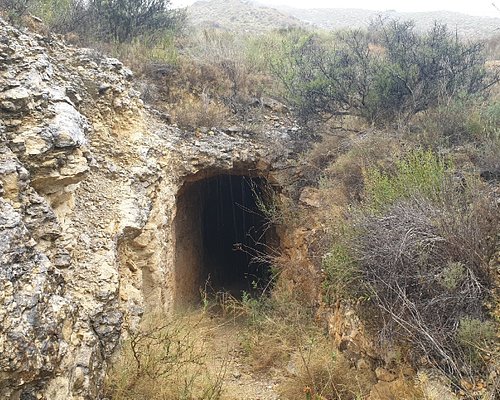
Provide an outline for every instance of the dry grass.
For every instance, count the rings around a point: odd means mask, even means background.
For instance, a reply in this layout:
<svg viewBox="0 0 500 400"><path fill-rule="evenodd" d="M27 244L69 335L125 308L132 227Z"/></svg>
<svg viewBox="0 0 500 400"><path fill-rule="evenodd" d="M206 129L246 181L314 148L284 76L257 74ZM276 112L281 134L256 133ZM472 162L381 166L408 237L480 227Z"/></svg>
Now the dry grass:
<svg viewBox="0 0 500 400"><path fill-rule="evenodd" d="M207 367L209 362L205 342L202 318L189 316L166 317L161 315L155 315L146 319L138 330L131 332L129 338L124 341L120 352L108 373L106 384L106 395L112 399L121 400L176 400L181 399L216 400L221 397L225 372L225 363L221 364L220 369L215 371Z"/></svg>
<svg viewBox="0 0 500 400"><path fill-rule="evenodd" d="M246 358L253 371L260 374L266 374L272 371L282 371L279 375L287 377L282 379L278 391L284 399L303 399L308 393L318 399L337 399L346 400L358 398L367 394L375 382L373 372L369 370L358 371L335 348L332 341L321 328L314 314L314 309L306 306L293 297L293 293L286 293L281 289L275 290L272 297L252 298L244 295L242 302L232 298L221 308L232 311L225 316L235 316L246 326L243 330L242 344L246 354Z"/></svg>
<svg viewBox="0 0 500 400"><path fill-rule="evenodd" d="M252 112L252 105L275 85L266 68L266 62L261 41L251 36L239 35L211 30L207 30L180 37L166 35L162 37L139 37L130 43L118 44L108 43L99 45L103 51L119 58L136 73L140 80L140 89L143 94L143 100L167 111L172 114L174 122L187 129L228 125L235 124L235 114L246 115Z"/></svg>
<svg viewBox="0 0 500 400"><path fill-rule="evenodd" d="M232 114L226 106L216 100L211 100L205 95L196 96L185 94L183 98L175 108L172 114L174 120L181 128L190 129L220 127L231 125Z"/></svg>
<svg viewBox="0 0 500 400"><path fill-rule="evenodd" d="M317 399L352 400L366 397L376 380L373 373L368 370L358 370L340 353L335 349L326 337L318 335L313 337L307 342L301 343L292 354L288 367L289 375L280 388L280 394L286 399L299 399L304 398Z"/></svg>

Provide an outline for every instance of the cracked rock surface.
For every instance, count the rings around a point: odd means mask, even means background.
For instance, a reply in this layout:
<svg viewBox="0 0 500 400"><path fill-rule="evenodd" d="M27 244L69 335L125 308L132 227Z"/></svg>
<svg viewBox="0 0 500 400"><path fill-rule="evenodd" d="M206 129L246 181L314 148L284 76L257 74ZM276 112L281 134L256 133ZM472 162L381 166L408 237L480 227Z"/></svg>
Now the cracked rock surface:
<svg viewBox="0 0 500 400"><path fill-rule="evenodd" d="M175 217L177 192L184 182L206 171L233 171L264 176L279 182L281 168L291 156L287 126L248 138L234 130L213 130L200 136L169 126L158 117L156 111L144 106L133 86L133 75L120 61L102 56L92 50L69 47L56 36L45 37L13 28L0 19L0 399L100 399L105 371L110 357L116 349L125 329L136 326L144 313L151 311L168 311L172 308L175 241L172 222Z"/></svg>

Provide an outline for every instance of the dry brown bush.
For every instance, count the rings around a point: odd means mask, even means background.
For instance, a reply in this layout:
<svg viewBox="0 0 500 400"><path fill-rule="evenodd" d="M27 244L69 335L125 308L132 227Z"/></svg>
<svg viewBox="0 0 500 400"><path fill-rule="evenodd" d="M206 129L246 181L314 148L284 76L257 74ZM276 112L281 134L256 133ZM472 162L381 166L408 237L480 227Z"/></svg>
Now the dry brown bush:
<svg viewBox="0 0 500 400"><path fill-rule="evenodd" d="M487 180L493 180L500 181L500 137L496 138L485 141L481 146L477 155L476 164L480 167L483 178Z"/></svg>
<svg viewBox="0 0 500 400"><path fill-rule="evenodd" d="M334 348L327 338L318 336L310 338L308 342L302 343L295 350L289 364L289 369L293 373L280 385L280 394L286 399L313 399L354 400L367 397L372 386L377 382L372 370L358 370Z"/></svg>
<svg viewBox="0 0 500 400"><path fill-rule="evenodd" d="M212 89L220 96L233 103L246 103L256 97L260 97L264 88L270 86L272 81L267 73L255 59L255 55L251 54L252 38L247 35L236 35L231 33L214 30L204 30L201 34L195 35L192 39L188 50L191 61L206 69L212 69L216 78L212 84Z"/></svg>
<svg viewBox="0 0 500 400"><path fill-rule="evenodd" d="M398 201L382 213L362 213L355 218L355 228L359 234L352 244L362 276L362 280L371 294L371 298L381 311L380 340L385 343L396 341L411 344L413 360L418 363L423 357L454 377L473 376L481 371L476 362L472 362L466 349L458 343L457 334L460 323L465 317L483 321L488 318L483 305L489 296L492 283L488 270L488 263L495 250L496 233L499 228L500 219L496 203L486 187L474 182L468 182L468 186L456 186L452 181L441 195L439 201L432 202L417 196L407 200Z"/></svg>
<svg viewBox="0 0 500 400"><path fill-rule="evenodd" d="M340 129L333 132L322 133L318 141L313 144L307 152L302 155L300 160L301 164L301 177L305 185L317 184L321 176L323 175L326 168L335 163L338 158L349 150L351 145L351 139L348 132Z"/></svg>
<svg viewBox="0 0 500 400"><path fill-rule="evenodd" d="M139 58L143 64L137 66L144 81L155 87L157 94L155 98L160 100L157 104L164 103L169 104L172 109L186 107L193 103L206 103L207 99L212 104L220 104L234 112L246 113L249 105L262 96L265 89L272 86L272 82L263 67L249 58L251 39L243 35L206 30L183 38L176 38L175 43L168 41L164 49L157 45L144 57ZM121 47L133 47L128 44Z"/></svg>
<svg viewBox="0 0 500 400"><path fill-rule="evenodd" d="M203 127L208 128L225 126L230 125L232 115L230 111L227 107L216 100L210 100L208 96L202 95L198 97L189 95L186 94L182 100L175 108L173 114L174 121L181 127L187 129L194 129Z"/></svg>

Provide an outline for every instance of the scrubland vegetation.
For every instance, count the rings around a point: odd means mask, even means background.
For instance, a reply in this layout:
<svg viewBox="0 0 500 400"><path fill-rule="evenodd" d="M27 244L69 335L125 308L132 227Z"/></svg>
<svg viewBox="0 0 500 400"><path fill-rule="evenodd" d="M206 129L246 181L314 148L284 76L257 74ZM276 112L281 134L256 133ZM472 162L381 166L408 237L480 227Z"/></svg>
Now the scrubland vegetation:
<svg viewBox="0 0 500 400"><path fill-rule="evenodd" d="M314 255L316 273L290 287L280 281L293 266L274 256L276 283L272 294L223 304L229 311L226 317L246 321L243 344L251 363L258 372L297 359L297 374L283 386L283 397L293 399L357 399L368 395L372 377L354 369L352 363L330 343L322 328L321 316L344 305L355 310L380 349L395 348L399 356L388 368L398 371L404 366L439 369L456 391L469 398L495 399L500 393L498 334L499 198L500 166L500 116L499 75L497 38L484 43L459 39L440 23L424 34L417 33L410 21L374 21L368 30L325 32L286 29L258 35L208 30L200 32L186 25L183 11L170 11L164 1L144 1L0 0L8 18L17 23L26 22L29 13L42 17L45 31L61 33L76 44L91 45L120 58L135 71L145 101L169 113L178 126L192 130L239 123L249 131L266 130L262 97L271 97L285 104L280 117L296 120L304 127L303 139L309 149L296 161L300 179L288 189L289 199L268 215L272 223L292 230L299 222L315 225ZM205 374L203 352L184 327L173 322L162 326L148 324L125 341L123 354L110 373L109 391L116 399L220 398L223 375ZM323 202L320 210L299 206L298 193L305 186L316 188ZM425 398L419 388L408 385L400 395L401 399Z"/></svg>
<svg viewBox="0 0 500 400"><path fill-rule="evenodd" d="M210 361L203 335L206 334L206 325L200 316L189 316L174 318L170 318L160 315L150 315L142 323L141 329L132 332L129 338L124 341L120 355L110 370L105 390L112 398L117 399L145 400L150 399L202 399L211 400L220 398L222 391L226 367L224 362L220 364L216 370L210 370L206 367Z"/></svg>

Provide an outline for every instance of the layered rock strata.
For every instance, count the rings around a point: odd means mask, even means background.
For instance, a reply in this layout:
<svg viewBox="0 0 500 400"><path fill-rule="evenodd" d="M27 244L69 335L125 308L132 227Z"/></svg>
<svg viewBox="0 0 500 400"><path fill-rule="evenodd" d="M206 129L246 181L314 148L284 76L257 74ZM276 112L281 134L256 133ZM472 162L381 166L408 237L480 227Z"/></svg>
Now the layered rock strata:
<svg viewBox="0 0 500 400"><path fill-rule="evenodd" d="M283 127L258 135L212 130L198 136L167 125L159 113L143 105L139 93L134 90L132 73L117 60L104 57L92 50L68 47L56 37L46 37L13 28L0 19L0 397L8 399L96 399L100 397L107 362L118 344L126 327L136 325L146 311L171 311L174 296L173 283L175 238L172 221L175 216L177 192L184 182L215 172L246 173L279 181L281 166L286 165L290 150L287 128Z"/></svg>

